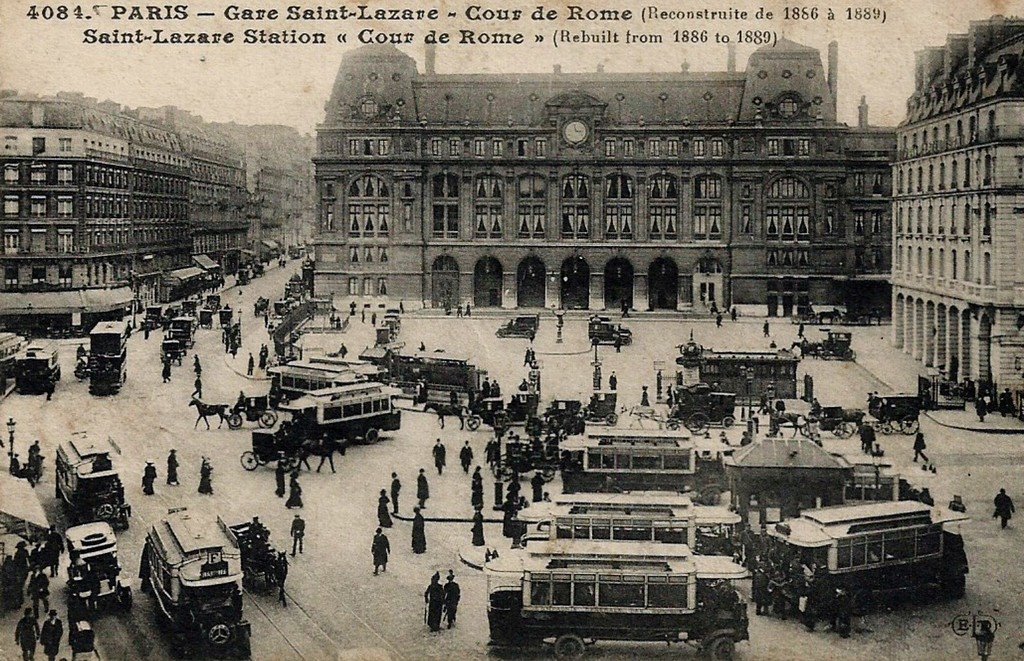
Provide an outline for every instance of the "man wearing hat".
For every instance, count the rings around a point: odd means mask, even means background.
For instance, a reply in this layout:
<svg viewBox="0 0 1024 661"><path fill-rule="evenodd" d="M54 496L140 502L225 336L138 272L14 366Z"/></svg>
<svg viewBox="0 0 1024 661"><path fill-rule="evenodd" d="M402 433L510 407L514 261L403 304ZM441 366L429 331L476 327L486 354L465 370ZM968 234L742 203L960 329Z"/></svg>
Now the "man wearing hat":
<svg viewBox="0 0 1024 661"><path fill-rule="evenodd" d="M147 461L144 471L142 482L143 491L145 495L154 495L154 484L157 477L157 472L152 461Z"/></svg>
<svg viewBox="0 0 1024 661"><path fill-rule="evenodd" d="M63 636L63 625L61 620L57 616L57 610L50 610L48 619L46 619L42 625L40 633L39 641L43 647L44 653L49 661L55 661L59 653L61 641Z"/></svg>
<svg viewBox="0 0 1024 661"><path fill-rule="evenodd" d="M461 596L460 586L455 581L455 576L453 571L449 570L446 583L443 590L444 613L447 624L447 628L450 629L455 625L458 606Z"/></svg>
<svg viewBox="0 0 1024 661"><path fill-rule="evenodd" d="M167 459L167 469L166 484L172 486L177 486L179 485L177 472L179 465L178 459L176 455L176 450L172 448L169 452Z"/></svg>
<svg viewBox="0 0 1024 661"><path fill-rule="evenodd" d="M39 636L39 627L35 617L31 608L25 608L23 617L18 622L15 633L15 639L22 651L22 655L23 661L31 661L34 657L35 652Z"/></svg>

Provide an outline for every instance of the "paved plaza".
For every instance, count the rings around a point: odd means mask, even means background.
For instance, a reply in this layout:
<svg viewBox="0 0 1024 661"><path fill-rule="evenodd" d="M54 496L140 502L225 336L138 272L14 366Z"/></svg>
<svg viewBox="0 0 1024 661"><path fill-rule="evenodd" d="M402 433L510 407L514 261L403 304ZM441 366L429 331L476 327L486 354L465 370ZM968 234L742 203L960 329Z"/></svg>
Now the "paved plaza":
<svg viewBox="0 0 1024 661"><path fill-rule="evenodd" d="M398 519L388 532L393 552L387 572L373 577L370 551L379 489L388 487L392 470L402 479L401 515L411 515L417 469L426 467L431 489L427 517L470 517L470 481L458 465L458 449L469 440L479 464L491 430L461 431L453 418L442 432L434 415L404 411L401 430L373 446L354 446L330 468L301 474L307 534L305 553L293 560L287 586L289 606L278 605L275 591L255 588L245 596L245 616L252 622L254 659L324 659L521 658L509 652L491 653L487 649L486 594L483 574L459 563L459 553L471 543L470 524L427 522L428 553L414 556L410 548L410 523ZM160 381L159 338L136 333L129 341L128 381L119 395L95 398L73 376L74 344L61 344L63 378L52 398L13 395L2 403L2 416L16 418L18 451L38 437L46 457L45 476L36 491L53 523L67 524L54 498L53 459L57 443L74 430L111 438L124 453L117 458L133 513L129 530L119 534L120 560L138 592L132 613L102 615L95 624L103 659L168 659L169 644L154 625L153 603L138 591L138 560L147 529L171 507L186 506L238 523L257 515L271 529L271 543L284 549L293 513L274 494L274 474L269 466L246 473L238 458L251 444L251 422L240 430L194 428L194 409L187 406L194 379L191 353L167 385ZM1003 532L990 516L992 497L1000 486L1019 499L1024 490L1024 436L957 431L923 417L922 426L937 473L930 478L936 503L961 494L972 518L962 526L971 567L966 598L957 602L912 606L855 619L855 634L847 640L829 632L808 633L799 623L751 615L750 641L737 647L740 659L809 659L962 659L974 656L973 640L955 636L949 625L955 615L978 610L994 614L1000 624L994 658L1011 658L1024 638L1019 596L1024 590L1024 573L1019 570L1022 527L1014 521ZM655 361L664 361L666 383L674 372L677 346L690 338L713 349L766 349L760 319L742 319L716 328L713 321L682 321L674 316L625 320L634 333L633 346L599 349L603 375L616 371L621 405L638 404L642 385L655 389ZM489 315L466 319L411 312L403 318L401 336L407 347L445 348L453 356L469 358L500 383L507 397L527 374L521 363L527 341L495 338L495 329L506 318ZM852 328L858 363L804 360L799 371L813 376L816 395L822 404L863 407L868 391L914 388L914 362L888 346L889 326ZM197 331L196 350L203 364L204 400L232 403L240 391L263 395L270 387L264 375L244 376L248 354L269 341L261 319L251 315L257 295L277 299L297 264L293 262L238 291L227 289L223 298L242 311L244 348L233 361L223 350L218 329ZM590 396L593 352L587 343L585 317L567 317L563 344L555 343L555 316L546 314L535 344L542 370L542 401ZM463 593L457 628L431 635L424 624L422 595L432 572L454 569ZM304 352L336 351L343 342L354 355L374 341L368 313L366 324L355 316L347 332L303 337ZM601 644L590 652L595 659L696 657L696 653L660 645ZM911 436L880 436L887 459L903 472L921 471L912 461ZM165 458L172 447L181 459L181 487L163 485ZM772 319L770 339L785 348L796 339L797 326ZM201 456L212 460L214 496L196 493ZM143 496L140 481L145 461L154 461L160 473L155 496ZM440 477L432 466L431 447L439 437L448 447L449 466ZM839 441L825 434L826 449L858 454L856 440ZM508 547L497 524L486 525L487 544ZM10 634L0 637L0 657L14 658ZM18 613L7 613L0 626L12 632ZM56 580L52 592L63 601L63 579ZM638 423L623 413L619 427ZM484 479L489 506L492 479ZM728 433L738 445L739 426ZM545 658L541 650L527 658ZM336 306L347 311L347 299Z"/></svg>

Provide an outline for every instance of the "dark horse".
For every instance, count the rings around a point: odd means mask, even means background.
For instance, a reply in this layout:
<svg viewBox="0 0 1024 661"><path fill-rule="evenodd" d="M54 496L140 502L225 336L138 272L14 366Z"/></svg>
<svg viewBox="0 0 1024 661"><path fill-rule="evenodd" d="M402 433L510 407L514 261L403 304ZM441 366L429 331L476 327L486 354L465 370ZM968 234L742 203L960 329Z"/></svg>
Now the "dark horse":
<svg viewBox="0 0 1024 661"><path fill-rule="evenodd" d="M795 412L778 412L776 411L771 413L771 428L781 435L781 430L785 427L792 427L793 431L794 438L800 430L804 429L807 421L803 414Z"/></svg>
<svg viewBox="0 0 1024 661"><path fill-rule="evenodd" d="M321 437L317 438L308 438L303 441L300 447L299 458L299 462L305 465L307 470L311 470L308 460L309 456L319 457L320 461L316 470L319 473L325 462L329 463L332 473L336 472L333 459L334 453L337 452L343 456L345 453L345 445L333 439Z"/></svg>
<svg viewBox="0 0 1024 661"><path fill-rule="evenodd" d="M217 428L220 429L228 417L227 411L231 405L225 404L206 404L194 398L190 401L189 406L194 406L197 410L198 416L193 429L197 428L199 421L203 421L209 431L210 425L208 420L208 416L214 415L218 416L220 423Z"/></svg>

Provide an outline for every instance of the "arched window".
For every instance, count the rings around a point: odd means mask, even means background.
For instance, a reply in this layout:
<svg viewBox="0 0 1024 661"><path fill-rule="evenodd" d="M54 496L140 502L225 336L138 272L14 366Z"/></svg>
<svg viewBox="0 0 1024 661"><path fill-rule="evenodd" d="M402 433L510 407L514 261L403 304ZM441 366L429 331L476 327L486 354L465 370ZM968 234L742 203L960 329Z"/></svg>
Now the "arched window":
<svg viewBox="0 0 1024 661"><path fill-rule="evenodd" d="M634 186L632 178L623 174L614 174L605 177L605 204L604 208L605 238L610 239L631 239L633 235L633 210Z"/></svg>
<svg viewBox="0 0 1024 661"><path fill-rule="evenodd" d="M793 177L781 177L773 182L768 189L768 195L769 199L809 199L810 195L809 190L806 184L800 180Z"/></svg>
<svg viewBox="0 0 1024 661"><path fill-rule="evenodd" d="M571 174L563 177L561 188L561 237L566 238L587 239L590 234L590 184L587 176L580 174Z"/></svg>
<svg viewBox="0 0 1024 661"><path fill-rule="evenodd" d="M538 175L525 175L519 178L517 190L518 224L518 234L520 238L544 238L545 234L547 207L546 201L547 195L547 179Z"/></svg>
<svg viewBox="0 0 1024 661"><path fill-rule="evenodd" d="M502 234L503 200L504 184L502 179L497 176L488 174L477 176L474 182L474 219L475 237L480 238L501 238Z"/></svg>
<svg viewBox="0 0 1024 661"><path fill-rule="evenodd" d="M964 235L968 235L971 233L972 217L971 219L972 209L970 203L965 203L964 208L964 214L962 231Z"/></svg>
<svg viewBox="0 0 1024 661"><path fill-rule="evenodd" d="M934 190L934 166L929 163L928 170L928 181L927 190L930 191Z"/></svg>
<svg viewBox="0 0 1024 661"><path fill-rule="evenodd" d="M986 251L983 255L983 280L982 284L987 285L992 284L992 261L991 254Z"/></svg>
<svg viewBox="0 0 1024 661"><path fill-rule="evenodd" d="M944 249L940 248L938 251L938 257L937 274L939 278L946 278L945 263L945 254Z"/></svg>
<svg viewBox="0 0 1024 661"><path fill-rule="evenodd" d="M959 186L958 168L958 162L954 159L951 163L950 188L955 189Z"/></svg>
<svg viewBox="0 0 1024 661"><path fill-rule="evenodd" d="M934 265L933 261L934 253L932 248L929 248L927 252L927 275L931 276L934 275Z"/></svg>
<svg viewBox="0 0 1024 661"><path fill-rule="evenodd" d="M650 178L648 182L648 194L650 225L649 232L651 240L673 240L677 238L679 192L676 178L671 175L657 175Z"/></svg>
<svg viewBox="0 0 1024 661"><path fill-rule="evenodd" d="M964 187L970 187L971 183L971 172L970 161L968 157L964 157Z"/></svg>
<svg viewBox="0 0 1024 661"><path fill-rule="evenodd" d="M965 250L963 260L964 261L963 268L963 279L970 282L973 276L973 271L971 259L971 255L970 251Z"/></svg>
<svg viewBox="0 0 1024 661"><path fill-rule="evenodd" d="M945 188L946 170L946 166L944 161L941 161L939 168L939 173L938 188L941 190Z"/></svg>
<svg viewBox="0 0 1024 661"><path fill-rule="evenodd" d="M448 173L439 173L432 178L432 203L433 219L432 232L434 237L441 238L457 238L459 234L459 200L460 184L458 175Z"/></svg>
<svg viewBox="0 0 1024 661"><path fill-rule="evenodd" d="M950 273L951 279L956 280L959 275L958 258L956 250L951 250L951 266Z"/></svg>
<svg viewBox="0 0 1024 661"><path fill-rule="evenodd" d="M923 251L919 246L916 250L916 255L917 275L923 275L924 272L923 267Z"/></svg>
<svg viewBox="0 0 1024 661"><path fill-rule="evenodd" d="M348 187L348 197L349 235L354 237L367 236L385 236L389 233L390 215L390 191L386 182L379 177L372 175L361 175L356 177Z"/></svg>

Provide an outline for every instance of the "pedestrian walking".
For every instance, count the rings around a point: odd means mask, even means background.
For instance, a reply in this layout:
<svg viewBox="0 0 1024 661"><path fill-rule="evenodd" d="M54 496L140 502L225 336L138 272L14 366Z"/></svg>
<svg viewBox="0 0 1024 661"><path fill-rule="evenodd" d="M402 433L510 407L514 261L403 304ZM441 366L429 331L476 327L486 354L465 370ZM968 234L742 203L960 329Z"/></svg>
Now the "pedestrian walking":
<svg viewBox="0 0 1024 661"><path fill-rule="evenodd" d="M290 529L290 535L292 539L292 549L291 553L292 557L296 557L296 552L302 555L303 551L304 539L306 527L306 523L299 514L295 514Z"/></svg>
<svg viewBox="0 0 1024 661"><path fill-rule="evenodd" d="M197 375L194 384L194 389L190 396L201 401L202 401L203 397L203 385L201 377Z"/></svg>
<svg viewBox="0 0 1024 661"><path fill-rule="evenodd" d="M252 376L254 372L255 365L255 361L253 356L250 351L248 358L247 369L247 376Z"/></svg>
<svg viewBox="0 0 1024 661"><path fill-rule="evenodd" d="M179 484L177 471L179 466L179 462L176 454L176 450L172 448L169 452L166 462L167 470L166 484L172 486L178 486Z"/></svg>
<svg viewBox="0 0 1024 661"><path fill-rule="evenodd" d="M164 357L162 368L162 375L163 383L167 383L170 381L171 373L171 367L170 360Z"/></svg>
<svg viewBox="0 0 1024 661"><path fill-rule="evenodd" d="M284 497L286 490L286 485L285 480L287 472L284 460L283 452L281 452L278 458L277 465L275 469L275 480L276 486L275 493L277 497L282 498Z"/></svg>
<svg viewBox="0 0 1024 661"><path fill-rule="evenodd" d="M1005 529L1009 520L1015 512L1015 508L1011 498L1006 493L1005 489L1001 489L994 499L994 504L995 510L992 518L1000 517L1001 523L1001 528Z"/></svg>
<svg viewBox="0 0 1024 661"><path fill-rule="evenodd" d="M33 610L35 618L39 617L40 611L39 604L43 604L42 612L45 613L50 610L49 603L50 585L49 579L41 567L37 567L35 573L29 581L28 590L33 602Z"/></svg>
<svg viewBox="0 0 1024 661"><path fill-rule="evenodd" d="M285 589L285 585L288 574L289 564L285 552L278 552L275 562L274 573L274 577L279 589L279 593L278 597L281 605L287 607L287 603Z"/></svg>
<svg viewBox="0 0 1024 661"><path fill-rule="evenodd" d="M716 326L717 328L721 328L723 323L723 315L719 312L716 316Z"/></svg>
<svg viewBox="0 0 1024 661"><path fill-rule="evenodd" d="M197 352L194 356L193 368L196 375L200 376L202 372L202 368L199 356Z"/></svg>
<svg viewBox="0 0 1024 661"><path fill-rule="evenodd" d="M15 640L22 652L22 657L23 661L33 661L40 634L39 626L31 608L26 608L22 618L17 622L15 633Z"/></svg>
<svg viewBox="0 0 1024 661"><path fill-rule="evenodd" d="M361 310L361 323L365 323L365 308Z"/></svg>
<svg viewBox="0 0 1024 661"><path fill-rule="evenodd" d="M443 587L444 614L448 629L454 628L456 621L458 607L461 597L461 588L455 580L455 576L453 571L449 570L444 588Z"/></svg>
<svg viewBox="0 0 1024 661"><path fill-rule="evenodd" d="M371 546L374 568L373 574L378 576L378 571L386 572L386 569L390 553L390 541L379 526L376 530Z"/></svg>
<svg viewBox="0 0 1024 661"><path fill-rule="evenodd" d="M735 322L737 319L737 311L735 307L734 306L730 308L730 317L731 321Z"/></svg>
<svg viewBox="0 0 1024 661"><path fill-rule="evenodd" d="M154 485L157 478L157 471L153 463L147 460L142 479L142 487L145 495L154 495Z"/></svg>
<svg viewBox="0 0 1024 661"><path fill-rule="evenodd" d="M871 453L875 443L876 437L874 427L868 423L862 423L859 430L862 451L867 454Z"/></svg>
<svg viewBox="0 0 1024 661"><path fill-rule="evenodd" d="M458 318L462 318L463 316L463 309L461 304L459 304L456 309L456 317Z"/></svg>
<svg viewBox="0 0 1024 661"><path fill-rule="evenodd" d="M642 387L641 406L646 407L650 407L648 388L647 384Z"/></svg>
<svg viewBox="0 0 1024 661"><path fill-rule="evenodd" d="M440 583L440 575L436 571L431 578L430 584L424 593L425 609L425 621L431 632L439 632L444 604L444 590Z"/></svg>
<svg viewBox="0 0 1024 661"><path fill-rule="evenodd" d="M55 392L55 383L53 379L48 379L45 384L46 401L51 401L53 393Z"/></svg>
<svg viewBox="0 0 1024 661"><path fill-rule="evenodd" d="M472 498L471 502L473 507L483 507L483 489L481 467L477 466L474 470L471 479L471 488Z"/></svg>
<svg viewBox="0 0 1024 661"><path fill-rule="evenodd" d="M63 626L62 622L57 615L57 611L51 609L48 614L48 618L44 622L40 631L39 643L42 645L44 653L49 661L55 661L59 653L61 641L63 637Z"/></svg>
<svg viewBox="0 0 1024 661"><path fill-rule="evenodd" d="M390 488L391 501L393 514L397 515L399 510L399 496L401 489L401 483L396 472L391 472L392 480Z"/></svg>
<svg viewBox="0 0 1024 661"><path fill-rule="evenodd" d="M609 390L616 391L618 382L616 372L612 371L609 377Z"/></svg>
<svg viewBox="0 0 1024 661"><path fill-rule="evenodd" d="M415 507L412 527L411 546L414 553L418 554L422 554L426 552L427 544L425 533L425 520L419 507Z"/></svg>
<svg viewBox="0 0 1024 661"><path fill-rule="evenodd" d="M471 308L470 303L467 303L465 307L465 317L469 318L470 316L471 318Z"/></svg>
<svg viewBox="0 0 1024 661"><path fill-rule="evenodd" d="M469 469L474 457L472 448L470 446L470 442L467 440L461 450L459 455L461 464L465 473L469 474Z"/></svg>
<svg viewBox="0 0 1024 661"><path fill-rule="evenodd" d="M763 569L759 568L753 573L752 584L752 599L755 604L755 615L767 615L769 611L769 582L768 577Z"/></svg>
<svg viewBox="0 0 1024 661"><path fill-rule="evenodd" d="M441 475L446 464L446 448L441 442L440 438L437 438L434 446L432 452L435 466L439 475Z"/></svg>
<svg viewBox="0 0 1024 661"><path fill-rule="evenodd" d="M766 321L763 324L763 336L767 338L768 337L770 337L770 328L769 323L770 322Z"/></svg>
<svg viewBox="0 0 1024 661"><path fill-rule="evenodd" d="M425 473L425 469L420 468L417 480L417 498L419 502L419 509L425 509L426 502L430 495L428 482Z"/></svg>
<svg viewBox="0 0 1024 661"><path fill-rule="evenodd" d="M291 473L289 484L289 495L285 505L287 509L298 508L303 508L303 503L301 498L302 490L298 480L298 472L297 469Z"/></svg>
<svg viewBox="0 0 1024 661"><path fill-rule="evenodd" d="M621 312L621 318L629 318L629 304L627 300L623 299L620 306Z"/></svg>
<svg viewBox="0 0 1024 661"><path fill-rule="evenodd" d="M620 353L622 344L621 337L620 335L616 334L613 343L616 353Z"/></svg>
<svg viewBox="0 0 1024 661"><path fill-rule="evenodd" d="M377 322L377 315L374 311L371 315L371 324L375 329Z"/></svg>
<svg viewBox="0 0 1024 661"><path fill-rule="evenodd" d="M979 421L983 423L988 411L987 403L984 397L978 396L975 401L976 413L979 419Z"/></svg>
<svg viewBox="0 0 1024 661"><path fill-rule="evenodd" d="M913 462L916 463L919 456L922 458L925 463L929 462L927 455L925 455L924 450L926 449L926 445L924 435L921 431L918 431L915 437L913 448L914 451Z"/></svg>
<svg viewBox="0 0 1024 661"><path fill-rule="evenodd" d="M51 577L56 577L59 565L60 559L65 549L63 537L56 529L55 526L50 526L44 546L44 553L46 560L46 566L49 568Z"/></svg>
<svg viewBox="0 0 1024 661"><path fill-rule="evenodd" d="M200 494L211 495L213 494L212 480L212 466L208 458L203 457L200 469L200 477L198 491Z"/></svg>
<svg viewBox="0 0 1024 661"><path fill-rule="evenodd" d="M378 501L378 510L377 508L378 522L379 526L386 528L392 527L393 523L389 511L388 505L390 502L385 489L381 489Z"/></svg>

